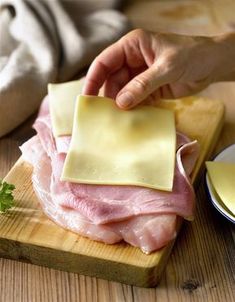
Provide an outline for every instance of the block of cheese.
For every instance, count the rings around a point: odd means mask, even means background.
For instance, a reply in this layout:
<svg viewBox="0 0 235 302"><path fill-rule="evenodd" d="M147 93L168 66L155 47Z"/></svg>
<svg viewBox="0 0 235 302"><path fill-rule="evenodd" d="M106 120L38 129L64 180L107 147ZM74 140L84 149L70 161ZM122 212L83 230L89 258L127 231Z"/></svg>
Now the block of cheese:
<svg viewBox="0 0 235 302"><path fill-rule="evenodd" d="M83 81L79 80L75 80L77 81L72 81L64 83L56 84L48 84L48 90L50 109L52 125L52 128L54 136L71 135L72 131L73 123L73 117L75 106L76 98L82 91Z"/></svg>
<svg viewBox="0 0 235 302"><path fill-rule="evenodd" d="M132 185L141 186L163 190L172 191L174 173L176 145L176 135L174 115L173 111L149 106L143 106L130 110L126 111L119 109L113 100L105 97L79 96L77 100L74 117L74 122L71 142L64 166L61 180L80 183L95 184L118 185Z"/></svg>
<svg viewBox="0 0 235 302"><path fill-rule="evenodd" d="M224 162L212 161L207 161L206 164L207 169L212 185L216 192L219 197L225 206L230 210L233 215L235 215L235 164L233 163Z"/></svg>

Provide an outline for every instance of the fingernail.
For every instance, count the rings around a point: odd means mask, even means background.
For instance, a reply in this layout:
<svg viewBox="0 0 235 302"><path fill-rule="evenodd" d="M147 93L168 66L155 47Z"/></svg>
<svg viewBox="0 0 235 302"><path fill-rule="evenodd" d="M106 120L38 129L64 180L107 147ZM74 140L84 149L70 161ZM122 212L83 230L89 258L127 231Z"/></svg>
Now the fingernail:
<svg viewBox="0 0 235 302"><path fill-rule="evenodd" d="M128 92L124 92L124 93L120 95L117 99L117 102L120 107L129 107L133 102L133 96Z"/></svg>

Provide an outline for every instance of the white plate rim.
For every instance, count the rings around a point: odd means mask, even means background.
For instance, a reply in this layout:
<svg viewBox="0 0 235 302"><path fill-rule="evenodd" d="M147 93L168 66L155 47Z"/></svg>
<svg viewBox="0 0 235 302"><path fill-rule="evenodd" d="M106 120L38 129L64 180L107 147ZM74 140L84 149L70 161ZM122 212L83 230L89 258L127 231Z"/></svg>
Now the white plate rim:
<svg viewBox="0 0 235 302"><path fill-rule="evenodd" d="M208 195L210 200L213 205L222 215L235 224L235 217L234 217L221 206L213 192L211 183L209 179L208 172L206 172L205 177L206 186L207 190L207 195ZM223 161L226 161L227 154L232 155L230 154L234 154L234 158L231 156L228 161L231 162L231 159L235 164L235 144L232 144L226 147L215 156L212 160L213 161L219 161L222 157ZM229 152L234 149L233 153L229 153Z"/></svg>

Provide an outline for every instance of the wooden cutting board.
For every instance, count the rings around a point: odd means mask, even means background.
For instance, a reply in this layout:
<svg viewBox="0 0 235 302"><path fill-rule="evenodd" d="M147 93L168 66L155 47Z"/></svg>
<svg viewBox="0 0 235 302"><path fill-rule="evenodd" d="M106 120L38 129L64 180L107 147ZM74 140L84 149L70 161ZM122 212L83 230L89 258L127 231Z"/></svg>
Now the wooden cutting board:
<svg viewBox="0 0 235 302"><path fill-rule="evenodd" d="M16 188L15 192L16 206L5 214L0 214L0 256L28 262L53 268L125 283L143 287L151 287L156 286L167 262L174 243L172 242L164 248L149 255L143 254L140 250L125 243L110 245L92 241L77 235L58 226L46 217L41 210L36 196L33 190L31 180L32 167L20 158L6 177L5 181L15 184ZM180 100L165 101L160 104L161 107L174 109L176 116L177 129L190 137L199 141L201 150L200 155L192 175L194 186L204 167L204 162L210 155L216 143L223 123L224 109L223 105L220 101L192 97Z"/></svg>

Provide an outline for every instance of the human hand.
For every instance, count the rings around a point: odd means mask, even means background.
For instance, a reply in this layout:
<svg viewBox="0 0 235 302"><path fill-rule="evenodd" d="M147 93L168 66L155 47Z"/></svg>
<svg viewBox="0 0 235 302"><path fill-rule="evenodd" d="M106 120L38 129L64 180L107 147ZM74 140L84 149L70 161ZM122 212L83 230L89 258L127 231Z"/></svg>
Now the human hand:
<svg viewBox="0 0 235 302"><path fill-rule="evenodd" d="M83 92L84 94L97 95L100 89L104 84L104 95L116 99L118 106L124 109L129 109L144 101L154 102L161 98L177 98L193 94L201 90L216 80L214 76L217 65L218 54L212 51L215 43L212 38L202 37L195 37L172 34L165 34L153 33L137 29L127 34L118 41L103 51L92 63L88 71Z"/></svg>

